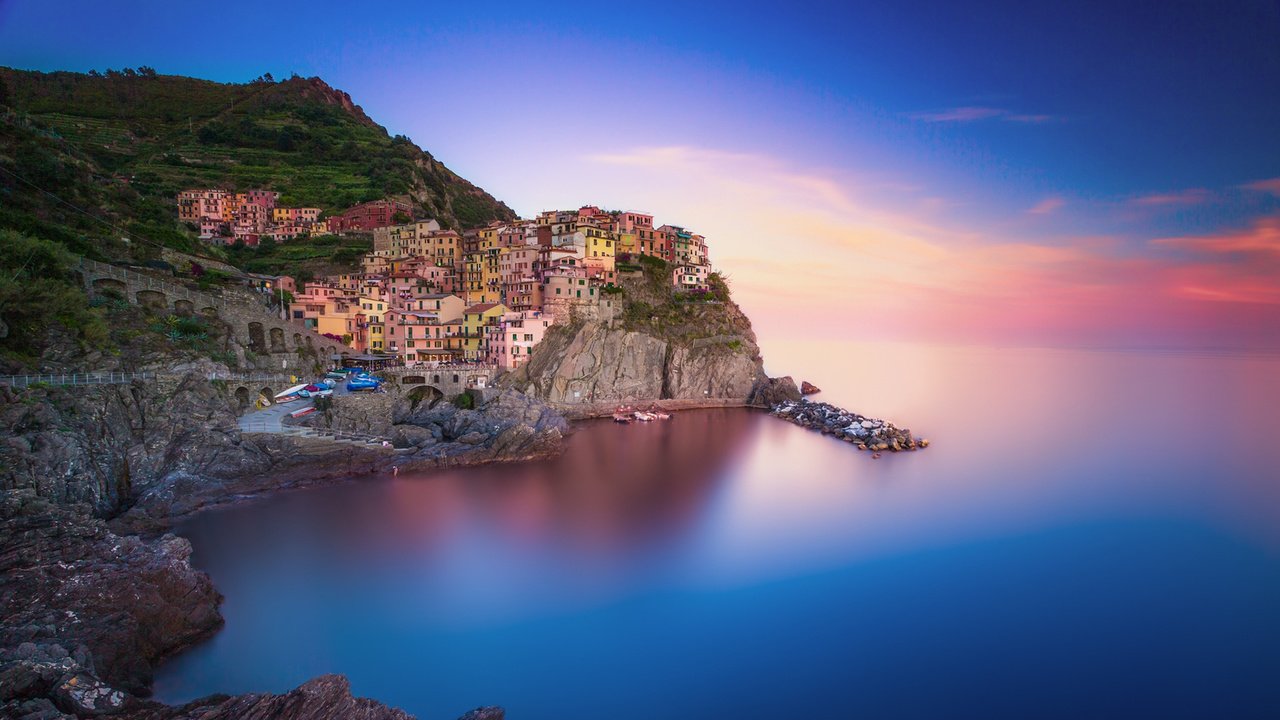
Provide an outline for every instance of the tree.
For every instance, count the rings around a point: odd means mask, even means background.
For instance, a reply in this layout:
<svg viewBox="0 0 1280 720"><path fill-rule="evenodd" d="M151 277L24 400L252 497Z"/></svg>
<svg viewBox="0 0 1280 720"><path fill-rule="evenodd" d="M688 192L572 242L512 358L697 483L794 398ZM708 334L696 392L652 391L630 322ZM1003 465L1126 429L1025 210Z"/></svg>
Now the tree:
<svg viewBox="0 0 1280 720"><path fill-rule="evenodd" d="M9 99L9 92L6 84L2 78L0 78L0 106L4 106L8 105Z"/></svg>

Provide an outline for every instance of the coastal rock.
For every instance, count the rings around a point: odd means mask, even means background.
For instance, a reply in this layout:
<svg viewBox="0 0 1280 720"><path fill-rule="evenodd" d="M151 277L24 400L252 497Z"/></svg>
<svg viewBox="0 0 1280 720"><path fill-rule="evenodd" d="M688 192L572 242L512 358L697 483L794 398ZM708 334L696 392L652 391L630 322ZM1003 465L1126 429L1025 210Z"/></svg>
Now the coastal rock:
<svg viewBox="0 0 1280 720"><path fill-rule="evenodd" d="M212 696L178 707L171 707L155 704L124 716L129 720L393 720L413 720L413 716L370 699L352 697L348 680L342 675L324 675L309 681L288 693L280 694L247 694L233 697Z"/></svg>
<svg viewBox="0 0 1280 720"><path fill-rule="evenodd" d="M799 401L802 395L790 375L777 378L762 378L756 383L748 397L748 404L752 406L771 408L783 403Z"/></svg>
<svg viewBox="0 0 1280 720"><path fill-rule="evenodd" d="M928 447L928 440L916 440L909 429L901 429L886 421L865 417L826 403L816 403L802 399L783 401L772 406L771 414L794 424L818 431L856 445L859 450L871 450L875 459L880 451L900 452Z"/></svg>
<svg viewBox="0 0 1280 720"><path fill-rule="evenodd" d="M821 389L807 381L803 381L801 384L800 389L801 394L806 396L819 393Z"/></svg>
<svg viewBox="0 0 1280 720"><path fill-rule="evenodd" d="M759 349L748 319L732 301L706 303L673 301L666 285L661 292L621 279L629 307L621 320L580 319L552 327L526 364L497 380L500 386L518 389L575 417L609 414L619 405L659 405L670 409L706 406L745 405L760 381L765 380Z"/></svg>
<svg viewBox="0 0 1280 720"><path fill-rule="evenodd" d="M101 521L49 503L27 491L8 495L0 505L0 637L0 647L17 649L0 652L0 676L5 678L3 694L25 686L24 693L46 695L83 672L91 674L115 688L141 693L149 686L154 666L162 657L209 635L223 624L217 608L221 598L206 575L189 567L190 544L170 534L152 541L111 533ZM63 709L114 702L110 693L70 692L88 687L78 680L65 692L52 698Z"/></svg>
<svg viewBox="0 0 1280 720"><path fill-rule="evenodd" d="M587 322L548 333L527 364L507 377L505 382L547 402L563 404L588 403L616 403L664 398L664 379L668 345L660 339L643 333L610 328L606 323Z"/></svg>

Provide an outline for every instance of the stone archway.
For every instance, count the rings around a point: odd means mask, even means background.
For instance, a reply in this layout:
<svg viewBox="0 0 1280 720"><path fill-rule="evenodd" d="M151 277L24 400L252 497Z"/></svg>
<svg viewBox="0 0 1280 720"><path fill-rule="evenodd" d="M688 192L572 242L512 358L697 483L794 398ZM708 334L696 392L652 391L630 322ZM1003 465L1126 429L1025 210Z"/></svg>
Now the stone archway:
<svg viewBox="0 0 1280 720"><path fill-rule="evenodd" d="M190 300L180 299L174 302L174 309L176 314L183 317L188 317L194 314L194 305Z"/></svg>
<svg viewBox="0 0 1280 720"><path fill-rule="evenodd" d="M294 333L293 336L294 345L295 349L303 348L303 342L301 333Z"/></svg>
<svg viewBox="0 0 1280 720"><path fill-rule="evenodd" d="M250 392L248 388L244 386L240 386L235 389L234 393L239 412L243 412L249 408L250 404Z"/></svg>
<svg viewBox="0 0 1280 720"><path fill-rule="evenodd" d="M256 353L266 353L266 340L262 323L256 321L248 323L249 341L249 347Z"/></svg>
<svg viewBox="0 0 1280 720"><path fill-rule="evenodd" d="M413 389L406 394L411 406L411 410L415 410L424 403L426 409L432 408L443 399L444 395L438 388L430 385L425 385Z"/></svg>
<svg viewBox="0 0 1280 720"><path fill-rule="evenodd" d="M166 295L161 292L153 290L139 290L135 295L138 304L149 309L163 309L168 307L168 303Z"/></svg>
<svg viewBox="0 0 1280 720"><path fill-rule="evenodd" d="M305 337L305 343L307 347L311 347L313 344L312 336L308 335L306 336Z"/></svg>
<svg viewBox="0 0 1280 720"><path fill-rule="evenodd" d="M254 400L259 403L264 397L267 405L274 404L274 392L268 387L263 387L258 390L259 397Z"/></svg>
<svg viewBox="0 0 1280 720"><path fill-rule="evenodd" d="M204 315L212 317L217 316L218 313L216 308L211 306L202 307L200 312Z"/></svg>
<svg viewBox="0 0 1280 720"><path fill-rule="evenodd" d="M93 291L97 294L120 299L125 299L127 296L127 286L124 282L111 278L99 278L92 282Z"/></svg>
<svg viewBox="0 0 1280 720"><path fill-rule="evenodd" d="M283 329L276 327L269 328L270 348L271 353L282 353L287 352L285 345L285 337Z"/></svg>

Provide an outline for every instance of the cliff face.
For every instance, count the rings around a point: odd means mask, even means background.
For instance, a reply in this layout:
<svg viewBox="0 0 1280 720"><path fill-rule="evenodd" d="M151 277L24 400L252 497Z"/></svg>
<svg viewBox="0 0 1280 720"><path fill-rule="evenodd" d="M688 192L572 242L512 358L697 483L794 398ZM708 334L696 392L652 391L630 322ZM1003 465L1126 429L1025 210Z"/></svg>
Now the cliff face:
<svg viewBox="0 0 1280 720"><path fill-rule="evenodd" d="M672 400L746 403L754 387L764 376L753 337L740 335L680 340L594 321L570 325L552 333L539 345L529 363L505 381L544 401L589 415L594 407Z"/></svg>
<svg viewBox="0 0 1280 720"><path fill-rule="evenodd" d="M720 282L707 298L672 297L666 269L660 266L633 273L620 273L621 296L614 301L620 309L614 316L555 325L535 350L528 364L499 380L499 384L518 388L576 417L606 414L620 404L655 404L676 408L704 405L765 405L760 392L775 386L764 373L760 352L749 319L729 297L727 288Z"/></svg>

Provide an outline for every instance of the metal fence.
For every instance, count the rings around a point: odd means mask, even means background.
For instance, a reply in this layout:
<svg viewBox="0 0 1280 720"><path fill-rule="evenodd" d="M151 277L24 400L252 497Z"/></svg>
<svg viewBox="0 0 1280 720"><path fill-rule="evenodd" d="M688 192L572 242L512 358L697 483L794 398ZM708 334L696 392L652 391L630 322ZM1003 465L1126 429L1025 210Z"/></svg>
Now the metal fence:
<svg viewBox="0 0 1280 720"><path fill-rule="evenodd" d="M125 384L138 380L153 380L157 377L155 372L120 372L18 375L0 376L0 385L7 385L13 387L27 387L38 384L58 386L71 386Z"/></svg>
<svg viewBox="0 0 1280 720"><path fill-rule="evenodd" d="M236 373L232 372L224 373L207 373L207 379L211 381L218 380L232 382L260 382L297 384L304 380L295 380L296 376L283 374L259 373Z"/></svg>

